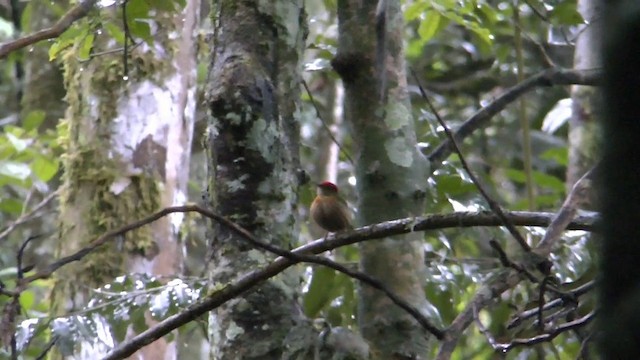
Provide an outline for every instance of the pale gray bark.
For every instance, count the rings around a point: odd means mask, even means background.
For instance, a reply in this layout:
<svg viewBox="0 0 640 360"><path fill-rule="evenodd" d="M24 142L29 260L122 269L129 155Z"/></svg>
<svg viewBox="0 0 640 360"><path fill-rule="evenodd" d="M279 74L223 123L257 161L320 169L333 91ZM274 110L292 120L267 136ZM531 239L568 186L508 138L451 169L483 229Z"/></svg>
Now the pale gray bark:
<svg viewBox="0 0 640 360"><path fill-rule="evenodd" d="M389 219L421 215L424 211L426 194L427 164L424 157L417 151L416 138L407 85L403 46L403 21L399 1L386 0L386 12L376 14L376 2L348 1L339 2L339 49L333 64L345 83L345 117L352 127L356 153L356 172L358 197L358 225L377 223ZM408 314L391 303L390 299L377 290L360 285L358 319L362 333L372 346L372 352L385 359L425 357L428 351L428 338L424 329ZM427 304L423 288L425 272L422 244L422 234L412 233L407 235L361 244L361 268L368 274L382 281L396 293L426 314Z"/></svg>

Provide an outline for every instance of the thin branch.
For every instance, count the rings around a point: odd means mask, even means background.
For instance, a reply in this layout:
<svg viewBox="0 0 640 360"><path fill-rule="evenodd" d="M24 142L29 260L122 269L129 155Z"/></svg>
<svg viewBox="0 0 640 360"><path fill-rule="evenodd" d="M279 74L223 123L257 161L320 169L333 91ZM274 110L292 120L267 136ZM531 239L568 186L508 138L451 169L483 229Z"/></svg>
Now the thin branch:
<svg viewBox="0 0 640 360"><path fill-rule="evenodd" d="M498 242L494 240L490 240L489 245L498 253L498 258L503 266L513 269L526 276L531 282L536 283L540 281L525 268L519 264L510 260L507 255Z"/></svg>
<svg viewBox="0 0 640 360"><path fill-rule="evenodd" d="M529 346L553 340L554 338L563 333L574 329L578 329L583 327L590 323L595 318L595 310L580 318L560 325L548 332L531 338L517 338L506 344L496 344L495 349L503 353L507 352L518 346Z"/></svg>
<svg viewBox="0 0 640 360"><path fill-rule="evenodd" d="M543 311L547 311L560 306L564 307L578 304L578 298L592 290L595 286L595 281L592 280L578 287L567 294L546 302L543 307ZM519 326L526 320L536 316L539 310L538 308L531 308L533 309L526 310L514 316L508 323L506 327L508 329L512 329Z"/></svg>
<svg viewBox="0 0 640 360"><path fill-rule="evenodd" d="M471 180L487 203L492 211L502 220L503 224L519 244L523 250L527 252L531 251L530 247L522 236L512 223L508 219L505 215L500 205L490 197L467 163L465 158L457 144L457 142L453 134L429 99L417 76L413 70L411 70L423 98L430 108L437 120L443 128L453 148L459 159L462 166Z"/></svg>
<svg viewBox="0 0 640 360"><path fill-rule="evenodd" d="M41 360L46 358L46 356L48 353L53 347L57 342L59 338L58 336L55 336L48 344L43 351L34 359L37 360Z"/></svg>
<svg viewBox="0 0 640 360"><path fill-rule="evenodd" d="M62 34L65 31L76 21L86 16L95 5L98 0L83 0L66 13L57 23L50 27L12 41L0 44L0 59L4 58L10 53L43 40L55 38Z"/></svg>
<svg viewBox="0 0 640 360"><path fill-rule="evenodd" d="M58 195L59 191L56 191L49 194L39 203L35 206L29 211L23 214L10 224L6 228L0 232L0 241L6 237L18 226L22 224L30 221L35 218L34 214L40 210L48 204L52 200Z"/></svg>
<svg viewBox="0 0 640 360"><path fill-rule="evenodd" d="M562 233L566 228L568 223L575 217L579 206L588 201L588 195L592 187L594 174L598 171L600 165L598 164L588 171L575 183L560 209L542 239L537 246L535 250L539 255L546 256L550 253L553 246L561 237Z"/></svg>
<svg viewBox="0 0 640 360"><path fill-rule="evenodd" d="M24 270L23 263L24 252L31 241L36 239L40 237L42 235L35 235L27 238L20 247L17 253L16 260L17 273L16 278L18 282L23 279L23 275Z"/></svg>
<svg viewBox="0 0 640 360"><path fill-rule="evenodd" d="M353 231L329 235L326 240L322 239L311 242L297 249L317 253L360 242L418 231L438 230L448 228L458 228L484 226L500 226L501 222L495 215L487 211L480 212L460 212L448 214L438 214L421 217L409 218L388 221L363 227ZM71 255L62 258L50 264L35 274L25 278L22 282L26 284L39 279L47 278L58 269L72 262L79 260L110 240L157 220L169 214L179 212L199 212L202 208L196 205L186 205L165 208L140 220L108 232L97 238L84 248ZM544 227L550 225L554 213L508 212L504 214L516 225ZM597 216L581 216L569 224L568 229L573 230L596 231Z"/></svg>
<svg viewBox="0 0 640 360"><path fill-rule="evenodd" d="M211 294L200 302L189 307L181 313L171 316L144 332L122 344L108 355L106 359L117 359L128 356L143 346L156 340L178 327L198 318L203 314L223 304L227 301L247 291L257 284L274 276L299 261L307 261L324 265L328 263L325 258L308 255L371 239L376 239L409 232L429 230L447 227L473 226L480 224L477 218L470 222L465 220L458 214L443 215L395 220L364 227L354 231L333 234L324 239L314 241L289 252L260 242L261 247L270 250L281 251L283 255L262 269L253 271L241 277L234 282ZM104 234L93 241L86 247L73 254L58 260L37 273L22 280L18 287L21 288L32 281L48 277L56 270L72 262L79 260L110 240L175 212L196 212L212 218L242 234L246 231L222 217L195 204L165 208L140 220ZM483 226L487 226L485 221L492 219L494 226L500 223L494 214L486 213L464 213L472 217L481 216ZM591 219L582 224L575 223L577 228L592 228L595 219ZM535 214L536 221L550 221L551 214ZM438 337L443 336L434 326L431 330ZM418 320L423 326L428 327L422 320ZM375 279L368 284L375 286ZM520 212L517 216L523 216Z"/></svg>
<svg viewBox="0 0 640 360"><path fill-rule="evenodd" d="M471 301L465 308L453 321L445 332L445 338L442 343L436 359L442 360L450 358L462 333L473 321L473 310L478 311L491 303L504 292L516 286L522 279L521 273L512 269L504 269L493 276L478 290ZM596 170L592 169L579 180L567 197L561 209L549 225L543 239L533 251L527 254L531 263L539 265L546 261L552 246L557 242L566 226L567 222L571 220L571 215L576 213L577 207L582 201L578 200L584 196L585 188L584 184Z"/></svg>
<svg viewBox="0 0 640 360"><path fill-rule="evenodd" d="M305 80L303 78L302 83L315 110L317 116L331 139L345 156L349 162L353 165L355 165L354 161L349 154L342 146L332 133L332 131L325 121L321 114L318 106Z"/></svg>
<svg viewBox="0 0 640 360"><path fill-rule="evenodd" d="M459 142L463 141L475 131L488 125L490 119L504 109L508 105L530 91L538 87L542 87L558 85L587 85L596 86L601 84L602 80L602 72L600 69L586 70L573 70L557 68L552 68L540 72L532 76L526 80L510 88L488 105L478 111L462 124L454 134L454 139ZM431 164L432 171L438 168L443 161L451 155L454 149L451 140L448 139L442 143L427 156Z"/></svg>

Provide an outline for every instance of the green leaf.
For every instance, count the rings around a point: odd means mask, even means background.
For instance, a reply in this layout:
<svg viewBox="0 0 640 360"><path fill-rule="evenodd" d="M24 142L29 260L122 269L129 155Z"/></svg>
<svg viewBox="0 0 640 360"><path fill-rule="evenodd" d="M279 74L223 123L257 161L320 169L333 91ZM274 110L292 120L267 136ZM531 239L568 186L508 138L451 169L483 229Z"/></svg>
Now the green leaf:
<svg viewBox="0 0 640 360"><path fill-rule="evenodd" d="M7 213L18 215L22 213L23 207L22 202L17 199L13 198L6 198L1 201L0 202L0 211Z"/></svg>
<svg viewBox="0 0 640 360"><path fill-rule="evenodd" d="M544 160L552 160L563 166L568 166L568 151L567 147L558 147L556 148L552 148L547 150L540 155L540 158Z"/></svg>
<svg viewBox="0 0 640 360"><path fill-rule="evenodd" d="M60 35L57 39L51 46L49 50L49 60L52 61L56 59L60 52L74 44L77 38L87 33L89 27L85 24L78 26L72 26Z"/></svg>
<svg viewBox="0 0 640 360"><path fill-rule="evenodd" d="M23 124L23 128L28 132L32 130L36 129L41 125L45 118L46 114L43 110L33 110L28 113L25 117L22 122Z"/></svg>
<svg viewBox="0 0 640 360"><path fill-rule="evenodd" d="M152 4L154 9L155 9L166 12L171 12L175 10L177 5L177 1L171 0L154 0Z"/></svg>
<svg viewBox="0 0 640 360"><path fill-rule="evenodd" d="M331 269L323 267L314 269L310 286L309 285L309 290L305 295L303 301L303 308L306 315L311 318L316 317L321 310L329 303L333 300L332 291L334 285L335 275L335 271Z"/></svg>
<svg viewBox="0 0 640 360"><path fill-rule="evenodd" d="M439 24L442 17L438 12L434 11L428 11L426 17L420 24L418 29L418 33L423 41L427 41L431 39L438 31L440 29Z"/></svg>
<svg viewBox="0 0 640 360"><path fill-rule="evenodd" d="M28 310L32 309L32 307L35 301L35 296L32 290L26 290L21 293L20 292L19 302L22 308L26 310Z"/></svg>
<svg viewBox="0 0 640 360"><path fill-rule="evenodd" d="M437 192L445 194L449 196L458 195L469 193L475 191L475 187L472 183L468 182L463 179L457 174L453 174L451 175L437 176L436 180L436 184Z"/></svg>
<svg viewBox="0 0 640 360"><path fill-rule="evenodd" d="M31 19L33 10L33 6L32 2L28 2L24 8L22 12L20 21L21 25L22 31L27 32L25 33L31 32Z"/></svg>
<svg viewBox="0 0 640 360"><path fill-rule="evenodd" d="M576 1L564 1L555 6L549 15L551 22L556 25L578 25L584 23L584 21L582 17L576 8Z"/></svg>
<svg viewBox="0 0 640 360"><path fill-rule="evenodd" d="M420 17L424 12L427 7L428 3L423 1L417 1L412 3L408 6L404 12L405 21L409 22L410 21L420 18Z"/></svg>
<svg viewBox="0 0 640 360"><path fill-rule="evenodd" d="M533 180L535 184L539 186L557 191L562 192L564 191L565 185L563 181L554 176L538 171L534 171L532 175Z"/></svg>
<svg viewBox="0 0 640 360"><path fill-rule="evenodd" d="M114 39L115 39L118 44L124 44L125 35L123 31L120 27L115 24L111 22L104 23L104 27L108 34Z"/></svg>
<svg viewBox="0 0 640 360"><path fill-rule="evenodd" d="M23 151L28 147L29 141L27 141L23 139L18 138L18 137L11 133L6 133L6 136L9 141L16 151L19 153Z"/></svg>
<svg viewBox="0 0 640 360"><path fill-rule="evenodd" d="M149 24L145 21L141 20L137 20L130 23L129 28L131 35L135 38L139 38L143 40L148 43L152 43L153 41Z"/></svg>
<svg viewBox="0 0 640 360"><path fill-rule="evenodd" d="M82 39L78 51L78 57L83 60L90 59L91 49L92 51L95 36L92 32Z"/></svg>
<svg viewBox="0 0 640 360"><path fill-rule="evenodd" d="M139 19L149 19L149 14L150 8L148 0L131 0L127 2L127 16L130 22Z"/></svg>
<svg viewBox="0 0 640 360"><path fill-rule="evenodd" d="M41 180L45 182L49 181L58 172L59 166L59 162L55 159L50 159L43 156L37 156L31 164L31 169L36 176Z"/></svg>

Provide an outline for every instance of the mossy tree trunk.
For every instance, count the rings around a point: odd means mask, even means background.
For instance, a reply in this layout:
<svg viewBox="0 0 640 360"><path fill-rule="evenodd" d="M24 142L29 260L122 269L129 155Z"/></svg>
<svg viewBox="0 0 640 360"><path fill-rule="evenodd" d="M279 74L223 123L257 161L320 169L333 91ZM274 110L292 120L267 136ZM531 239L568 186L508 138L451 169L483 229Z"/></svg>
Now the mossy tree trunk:
<svg viewBox="0 0 640 360"><path fill-rule="evenodd" d="M338 54L332 63L341 76L345 86L345 116L352 129L352 134L357 153L356 164L357 190L359 198L358 209L358 225L372 224L391 219L421 215L424 211L427 182L427 167L425 159L417 150L415 133L407 85L403 46L403 19L399 0L388 0L376 17L377 1L342 0L338 2L339 40ZM426 357L429 341L424 330L405 312L396 306L381 292L365 286L360 286L358 319L362 333L382 359ZM422 242L423 234L412 233L407 235L364 243L360 246L361 268L368 274L383 281L394 291L419 309L424 309L427 305L423 288L425 269Z"/></svg>
<svg viewBox="0 0 640 360"><path fill-rule="evenodd" d="M199 0L190 0L181 14L158 11L154 19L154 46L141 45L130 51L128 59L128 73L125 74L121 51L95 57L88 61L79 61L75 49L70 49L64 56L64 64L68 109L62 126L64 135L61 141L65 149L63 182L60 199L59 255L66 255L76 251L107 231L122 226L167 206L184 203L185 199L195 106L195 34L198 20ZM181 216L168 216L146 227L127 233L125 237L99 249L79 262L68 266L57 272L52 302L55 313L62 314L85 305L90 295L90 289L101 286L122 274L176 275L181 271L182 251L178 236ZM175 359L175 344L160 340L141 350L137 356L142 359ZM82 343L82 352L98 359L107 350L102 342ZM93 52L101 52L122 46L97 38ZM99 16L107 16L107 8Z"/></svg>
<svg viewBox="0 0 640 360"><path fill-rule="evenodd" d="M217 212L245 228L263 241L288 248L297 242L299 226L296 220L297 193L300 182L299 159L299 125L296 118L299 111L301 56L306 35L305 14L301 0L224 1L213 1L213 20L217 31L212 43L212 58L207 98L210 114L208 147L210 159L208 188L212 206ZM212 312L210 317L211 359L282 359L286 352L295 352L298 345L288 340L303 333L291 330L304 325L297 301L300 294L301 276L296 271L288 271ZM214 283L225 283L244 273L266 264L272 257L250 247L230 229L216 226L211 246L210 280Z"/></svg>

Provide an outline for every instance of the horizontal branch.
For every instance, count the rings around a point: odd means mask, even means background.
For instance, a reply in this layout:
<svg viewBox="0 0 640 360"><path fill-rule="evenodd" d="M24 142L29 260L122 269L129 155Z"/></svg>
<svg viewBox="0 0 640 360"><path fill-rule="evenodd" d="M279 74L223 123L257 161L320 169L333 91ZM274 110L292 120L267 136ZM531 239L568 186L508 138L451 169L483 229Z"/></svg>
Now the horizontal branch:
<svg viewBox="0 0 640 360"><path fill-rule="evenodd" d="M521 96L538 87L558 85L599 85L602 81L602 73L598 70L576 70L556 68L552 68L540 72L521 82L507 90L495 100L479 110L461 125L454 134L455 140L460 143L475 131L489 124L489 120ZM427 157L430 163L432 171L439 167L441 163L451 155L454 149L451 141L447 138L432 152Z"/></svg>
<svg viewBox="0 0 640 360"><path fill-rule="evenodd" d="M248 290L257 284L274 276L299 261L306 261L328 265L307 256L336 248L346 245L410 232L474 226L498 226L502 223L492 212L464 212L458 213L394 220L360 228L352 231L331 235L324 239L309 243L283 255L294 254L297 258L293 260L285 257L279 257L266 267L249 273L180 313L167 318L153 327L124 343L110 354L106 359L117 359L130 354L141 347L152 342ZM208 217L212 217L233 228L233 223L197 205L186 205L165 208L143 219L106 233L94 240L86 247L49 265L42 270L21 280L17 288L22 288L32 281L48 277L60 268L72 262L81 260L85 256L114 238L157 220L169 214L179 212L198 212ZM504 214L516 225L533 226L547 226L555 214L547 213L508 212ZM577 218L568 228L593 231L597 216ZM432 329L432 332L438 333L438 329ZM268 250L278 253L273 248ZM370 280L369 285L375 286Z"/></svg>
<svg viewBox="0 0 640 360"><path fill-rule="evenodd" d="M0 59L5 57L10 53L43 40L55 38L62 34L65 31L76 21L86 16L89 12L96 4L98 0L84 0L79 3L70 10L59 20L52 26L29 35L19 38L18 39L0 44Z"/></svg>
<svg viewBox="0 0 640 360"><path fill-rule="evenodd" d="M582 317L577 319L557 326L549 331L531 338L517 338L508 343L499 343L493 344L494 349L501 353L505 353L518 346L530 346L544 342L550 341L564 332L583 327L590 323L595 318L595 311L592 311Z"/></svg>
<svg viewBox="0 0 640 360"><path fill-rule="evenodd" d="M479 212L459 212L448 214L437 214L421 217L393 220L363 227L336 235L331 235L325 240L318 240L300 247L299 249L314 253L318 253L354 243L417 231L436 230L450 228L475 227L493 227L502 225L500 219L488 210ZM145 218L117 229L107 232L93 241L86 247L47 266L38 272L23 279L23 283L29 283L42 278L47 278L60 268L72 262L78 261L113 238L117 237L157 220L169 214L179 212L201 212L202 208L196 205L185 205L165 208ZM516 211L504 213L514 225L524 226L547 227L556 214L543 212L527 212ZM579 216L568 224L567 229L573 230L596 231L595 226L599 216Z"/></svg>

